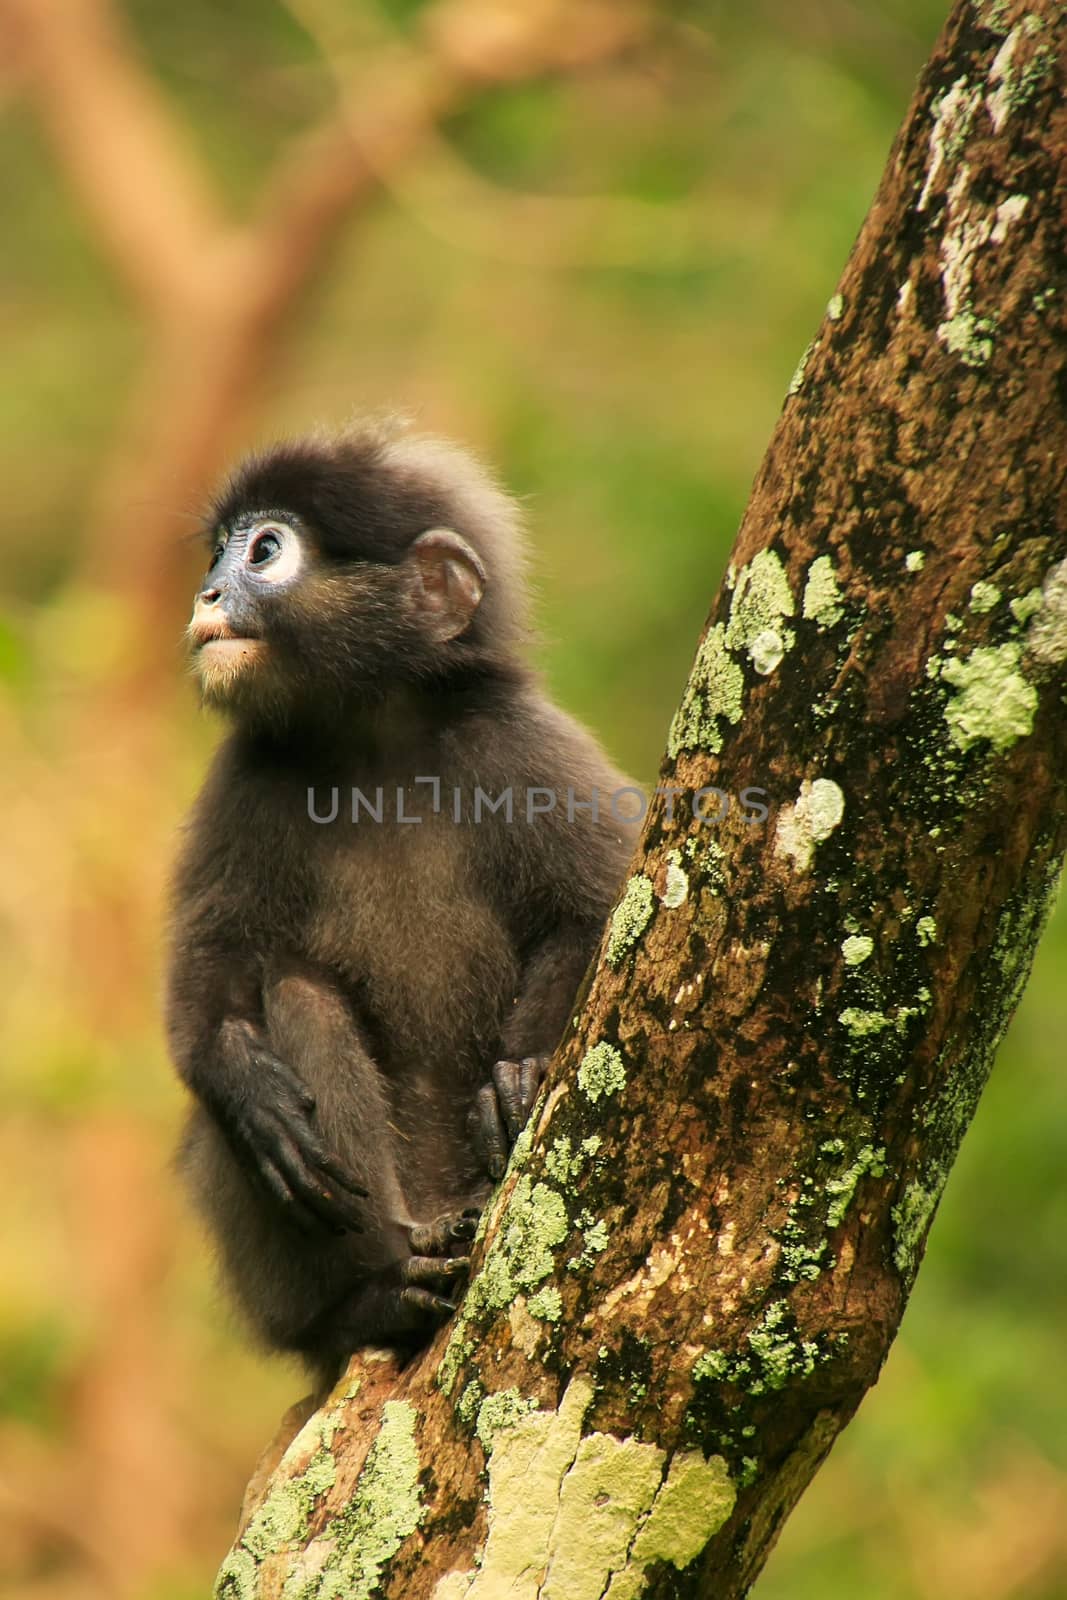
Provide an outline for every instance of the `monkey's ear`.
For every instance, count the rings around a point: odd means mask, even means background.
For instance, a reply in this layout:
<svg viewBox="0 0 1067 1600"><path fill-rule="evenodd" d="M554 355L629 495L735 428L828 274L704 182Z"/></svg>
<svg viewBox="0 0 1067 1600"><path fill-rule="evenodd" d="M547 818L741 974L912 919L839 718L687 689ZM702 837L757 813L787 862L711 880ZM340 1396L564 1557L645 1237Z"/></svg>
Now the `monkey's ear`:
<svg viewBox="0 0 1067 1600"><path fill-rule="evenodd" d="M433 642L442 643L458 637L468 625L482 598L487 578L484 566L474 549L455 532L446 528L434 528L420 535L413 543L405 560L410 576L409 597Z"/></svg>

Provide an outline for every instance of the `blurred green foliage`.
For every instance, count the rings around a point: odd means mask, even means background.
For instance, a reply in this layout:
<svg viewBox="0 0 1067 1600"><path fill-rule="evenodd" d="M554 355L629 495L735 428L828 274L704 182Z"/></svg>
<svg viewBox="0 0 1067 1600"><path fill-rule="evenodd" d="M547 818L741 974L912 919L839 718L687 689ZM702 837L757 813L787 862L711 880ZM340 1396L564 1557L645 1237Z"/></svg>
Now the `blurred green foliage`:
<svg viewBox="0 0 1067 1600"><path fill-rule="evenodd" d="M496 91L455 119L445 132L463 161L504 190L639 199L686 220L669 251L651 228L624 265L582 261L579 235L568 264L549 269L502 237L497 251L446 207L397 189L351 223L291 326L261 392L256 438L386 406L475 444L526 503L545 670L556 694L599 731L622 764L648 782L789 377L832 292L945 9L939 0L758 0L745 6L697 2L666 7L675 27L650 57L566 81ZM76 881L60 871L48 838L70 822L40 812L30 762L55 770L73 795L82 777L63 712L99 675L118 623L73 587L90 503L146 346L146 332L83 218L14 81L5 107L0 172L6 220L0 301L4 610L0 618L0 705L20 739L5 756L10 862L0 906L5 1128L0 1145L19 1192L0 1241L0 1422L31 1430L61 1462L77 1445L68 1403L94 1362L93 1313L68 1291L78 1254L76 1129L88 1119L122 1107L140 1129L158 1190L171 1194L165 1159L180 1112L156 1022L159 865L214 735L187 700L161 709L165 764L91 826L79 819ZM881 1381L792 1520L756 1591L762 1600L1053 1599L1067 1591L1067 1378L1062 1355L1067 1296L1064 1162L1067 915L1050 926L1029 988L942 1206L904 1328ZM124 11L148 65L229 207L243 215L281 146L328 105L332 82L293 12L269 2L126 0ZM247 1354L216 1301L202 1245L188 1224L151 1294L175 1377L172 1421L192 1459L188 1550L137 1595L154 1600L202 1593L227 1535L242 1480L297 1382ZM113 993L72 997L66 937L116 951ZM77 1575L52 1589L52 1567L15 1537L10 1580L0 1557L0 1594L77 1594ZM139 879L144 920L131 969L128 900L110 894L120 874ZM390 0L388 15L413 27L422 6ZM195 1464L218 1454L227 1468L200 1485Z"/></svg>

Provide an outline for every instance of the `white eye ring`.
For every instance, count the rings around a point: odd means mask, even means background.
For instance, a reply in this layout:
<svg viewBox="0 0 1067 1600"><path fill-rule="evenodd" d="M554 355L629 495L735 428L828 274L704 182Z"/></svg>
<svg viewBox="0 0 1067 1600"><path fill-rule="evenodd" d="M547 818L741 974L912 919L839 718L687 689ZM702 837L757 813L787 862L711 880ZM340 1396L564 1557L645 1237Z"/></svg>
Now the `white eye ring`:
<svg viewBox="0 0 1067 1600"><path fill-rule="evenodd" d="M244 562L260 580L274 584L286 583L296 577L304 565L305 559L303 544L297 532L288 524L275 520L255 524L249 529ZM265 545L269 539L275 547L258 561L255 558L257 550Z"/></svg>

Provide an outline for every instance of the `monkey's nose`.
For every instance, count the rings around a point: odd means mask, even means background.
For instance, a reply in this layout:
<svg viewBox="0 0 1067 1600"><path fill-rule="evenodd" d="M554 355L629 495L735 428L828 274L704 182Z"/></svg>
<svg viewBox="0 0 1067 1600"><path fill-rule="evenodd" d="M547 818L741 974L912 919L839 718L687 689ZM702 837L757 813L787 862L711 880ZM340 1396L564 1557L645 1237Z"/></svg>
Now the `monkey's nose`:
<svg viewBox="0 0 1067 1600"><path fill-rule="evenodd" d="M197 597L197 605L202 604L206 606L210 606L216 604L221 597L221 590L216 587L203 589Z"/></svg>

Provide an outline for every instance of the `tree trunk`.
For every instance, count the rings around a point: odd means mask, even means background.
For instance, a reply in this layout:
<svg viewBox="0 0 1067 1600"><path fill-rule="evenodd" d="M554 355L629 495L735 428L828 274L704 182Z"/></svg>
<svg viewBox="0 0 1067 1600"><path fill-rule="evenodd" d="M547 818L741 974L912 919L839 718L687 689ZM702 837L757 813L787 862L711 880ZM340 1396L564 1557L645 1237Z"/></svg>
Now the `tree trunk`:
<svg viewBox="0 0 1067 1600"><path fill-rule="evenodd" d="M660 794L543 1099L490 1209L465 1304L428 1353L399 1375L390 1357L363 1358L258 1485L219 1581L223 1597L565 1600L741 1596L757 1576L781 1523L879 1371L897 1327L944 1181L1029 968L1065 848L1067 539L1060 516L1067 465L1067 255L1062 208L1067 111L1062 78L1067 15L1053 0L1021 5L958 4L932 58L826 319L796 373L670 734Z"/></svg>

